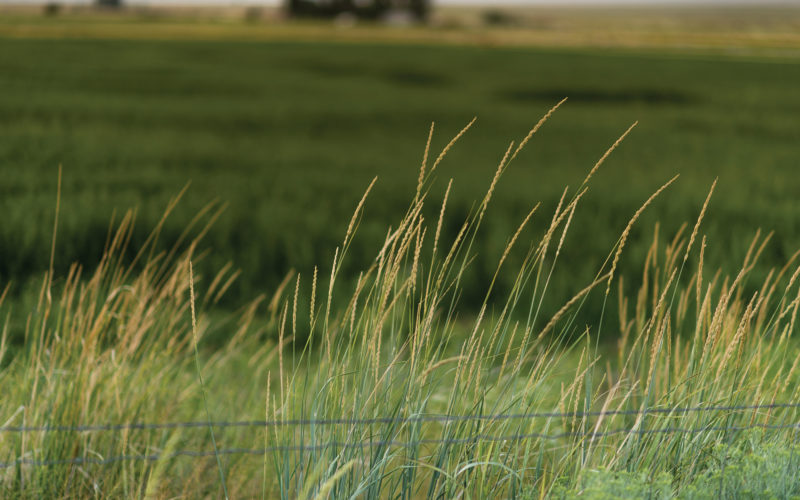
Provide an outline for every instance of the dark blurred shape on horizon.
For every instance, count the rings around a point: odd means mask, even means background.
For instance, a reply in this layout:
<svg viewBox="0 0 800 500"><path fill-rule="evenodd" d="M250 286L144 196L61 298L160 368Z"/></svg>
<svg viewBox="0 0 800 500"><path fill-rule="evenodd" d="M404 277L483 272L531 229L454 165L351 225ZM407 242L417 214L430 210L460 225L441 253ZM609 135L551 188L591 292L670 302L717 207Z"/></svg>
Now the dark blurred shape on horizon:
<svg viewBox="0 0 800 500"><path fill-rule="evenodd" d="M286 6L288 14L293 17L335 18L348 15L366 19L379 19L393 11L409 13L418 21L426 21L430 10L430 0L286 0Z"/></svg>
<svg viewBox="0 0 800 500"><path fill-rule="evenodd" d="M123 7L123 0L94 0L94 2L97 7L104 8L115 9Z"/></svg>

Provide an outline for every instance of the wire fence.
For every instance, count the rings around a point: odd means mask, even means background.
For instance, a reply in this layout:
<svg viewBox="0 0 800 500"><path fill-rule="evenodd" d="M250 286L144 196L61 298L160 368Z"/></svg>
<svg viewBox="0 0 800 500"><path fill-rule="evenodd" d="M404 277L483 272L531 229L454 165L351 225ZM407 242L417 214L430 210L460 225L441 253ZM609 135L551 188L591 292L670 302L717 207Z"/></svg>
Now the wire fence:
<svg viewBox="0 0 800 500"><path fill-rule="evenodd" d="M63 465L102 465L130 461L154 461L184 457L196 458L237 455L250 455L263 456L267 454L291 452L307 452L361 448L409 448L432 445L457 445L484 442L502 442L515 443L529 439L552 440L579 438L595 441L617 435L696 434L706 432L740 432L755 429L800 431L800 422L779 424L752 423L747 425L731 426L709 425L689 428L681 427L666 427L646 429L635 426L604 430L546 433L537 432L496 435L478 433L462 438L352 441L330 441L313 444L290 444L270 446L256 449L238 448L226 448L215 450L180 450L169 453L122 455L104 457L100 455L77 457L65 459L40 459L21 457L9 462L0 462L0 469L21 466L41 467ZM51 432L85 432L213 427L257 427L395 424L425 422L458 422L520 420L617 416L676 415L699 412L757 411L800 408L800 403L775 403L760 405L719 406L706 406L597 411L587 412L546 412L511 414L467 415L413 415L408 417L349 419L292 419L282 420L150 423L137 422L124 424L33 426L0 426L0 432L7 433Z"/></svg>
<svg viewBox="0 0 800 500"><path fill-rule="evenodd" d="M621 410L558 412L539 412L508 414L502 413L483 415L461 415L421 414L404 417L385 417L350 419L345 418L329 419L300 419L233 421L201 421L154 423L140 422L113 424L64 425L18 426L1 426L0 432L12 433L29 432L81 432L170 429L181 428L212 427L220 428L233 427L266 427L360 425L416 423L436 422L440 423L474 421L491 421L597 417L616 416L633 416L651 414L672 414L676 415L699 412L736 411L755 411L781 409L800 409L800 403L775 403L773 404L750 405L704 406L665 408L658 407L639 409Z"/></svg>

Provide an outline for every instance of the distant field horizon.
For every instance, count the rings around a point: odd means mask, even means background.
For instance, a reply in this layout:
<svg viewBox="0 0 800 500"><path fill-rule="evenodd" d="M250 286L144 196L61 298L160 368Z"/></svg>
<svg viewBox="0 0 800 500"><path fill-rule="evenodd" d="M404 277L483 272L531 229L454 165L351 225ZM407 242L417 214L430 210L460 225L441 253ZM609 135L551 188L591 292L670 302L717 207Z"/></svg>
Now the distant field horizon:
<svg viewBox="0 0 800 500"><path fill-rule="evenodd" d="M432 6L463 7L548 7L583 6L596 7L611 6L640 7L695 7L718 6L757 6L761 7L770 5L791 6L800 6L800 0L649 0L503 0L499 1L485 0L434 0ZM165 6L179 5L192 6L255 6L278 7L284 5L285 1L279 0L128 0L123 3L130 5ZM0 0L0 5L43 5L51 2L47 0ZM56 3L72 5L88 5L95 3L90 0L63 0Z"/></svg>
<svg viewBox="0 0 800 500"><path fill-rule="evenodd" d="M353 24L303 20L287 22L279 7L244 3L216 4L166 4L126 3L127 8L116 10L96 9L86 4L68 2L55 11L44 9L39 3L15 4L0 0L0 37L34 39L99 39L243 41L304 41L358 43L531 47L613 48L671 51L680 57L691 55L777 57L793 60L800 58L800 9L789 3L765 5L726 4L724 8L716 4L659 6L655 4L606 7L596 5L577 8L574 4L555 7L542 5L437 5L426 25L392 25L366 22Z"/></svg>

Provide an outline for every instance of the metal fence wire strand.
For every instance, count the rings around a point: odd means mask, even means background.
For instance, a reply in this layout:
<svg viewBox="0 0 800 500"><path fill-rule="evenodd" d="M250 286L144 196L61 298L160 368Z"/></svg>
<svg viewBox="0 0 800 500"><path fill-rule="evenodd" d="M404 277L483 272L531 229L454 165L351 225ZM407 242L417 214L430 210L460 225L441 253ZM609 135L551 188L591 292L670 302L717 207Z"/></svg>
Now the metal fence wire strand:
<svg viewBox="0 0 800 500"><path fill-rule="evenodd" d="M464 415L419 414L406 417L387 417L352 419L343 418L337 419L305 419L234 421L199 421L156 423L139 422L110 424L54 425L26 426L1 426L0 432L15 433L42 432L87 432L137 430L149 430L206 427L271 427L353 425L392 424L436 422L440 423L478 421L495 421L618 416L633 416L651 414L666 415L705 412L792 409L800 408L800 403L775 403L771 404L730 406L703 406L668 408L654 408L581 412L541 412L510 414Z"/></svg>
<svg viewBox="0 0 800 500"><path fill-rule="evenodd" d="M706 432L739 432L753 429L776 430L800 429L800 423L782 425L754 424L743 426L710 426L691 428L670 427L657 429L622 428L599 432L568 432L548 434L540 433L531 433L504 435L499 436L479 434L464 438L452 439L426 439L403 441L390 440L351 442L339 442L335 441L311 445L281 445L256 449L232 448L205 451L181 450L166 454L120 455L107 458L87 457L77 457L70 459L42 460L19 458L10 462L0 462L0 469L24 465L34 467L41 467L63 465L82 465L86 464L103 465L127 461L153 461L183 457L200 458L210 458L216 455L252 455L261 456L275 452L300 452L333 449L389 447L411 447L423 445L455 445L482 442L508 442L512 443L530 439L554 440L568 438L586 438L592 441L619 434L643 435L656 434L672 434L676 433L691 434Z"/></svg>

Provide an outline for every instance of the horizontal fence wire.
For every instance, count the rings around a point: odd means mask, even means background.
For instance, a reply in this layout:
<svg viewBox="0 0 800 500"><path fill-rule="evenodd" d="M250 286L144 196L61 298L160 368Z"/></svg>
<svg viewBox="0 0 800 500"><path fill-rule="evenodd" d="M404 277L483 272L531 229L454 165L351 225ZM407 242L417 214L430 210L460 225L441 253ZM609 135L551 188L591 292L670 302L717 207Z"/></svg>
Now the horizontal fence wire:
<svg viewBox="0 0 800 500"><path fill-rule="evenodd" d="M541 412L510 414L466 415L421 414L404 417L309 419L264 420L242 421L216 421L206 422L200 421L153 423L141 422L110 424L16 426L1 426L0 432L15 433L42 432L88 432L134 430L148 430L208 427L224 428L229 427L278 427L301 426L362 425L437 422L441 423L456 422L522 420L564 418L604 417L609 416L632 416L652 414L669 415L702 412L765 410L800 408L800 403L774 403L772 404L729 406L704 406L665 408L651 408L623 410L560 412Z"/></svg>
<svg viewBox="0 0 800 500"><path fill-rule="evenodd" d="M250 455L263 456L269 453L315 451L360 448L407 448L425 445L455 445L482 442L515 442L531 439L554 440L568 438L587 438L592 441L620 434L637 435L662 434L694 434L706 432L738 432L755 429L774 430L800 430L800 423L782 425L754 424L743 426L710 426L691 428L681 428L673 427L654 429L620 428L608 431L592 432L567 432L550 434L540 433L532 433L505 435L498 436L479 434L464 438L452 439L424 439L404 441L389 440L350 442L339 442L335 441L311 445L281 445L256 449L234 448L204 451L184 450L164 454L120 455L107 458L95 457L77 457L69 459L43 460L20 458L10 462L0 462L0 469L21 466L41 467L61 465L82 465L87 464L102 465L130 461L152 461L172 459L182 457L201 458L234 455Z"/></svg>

